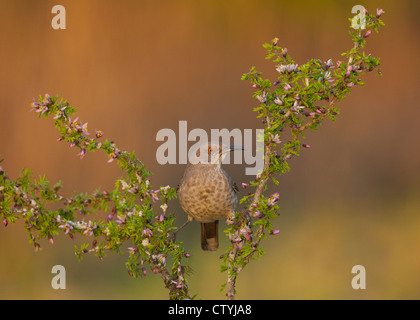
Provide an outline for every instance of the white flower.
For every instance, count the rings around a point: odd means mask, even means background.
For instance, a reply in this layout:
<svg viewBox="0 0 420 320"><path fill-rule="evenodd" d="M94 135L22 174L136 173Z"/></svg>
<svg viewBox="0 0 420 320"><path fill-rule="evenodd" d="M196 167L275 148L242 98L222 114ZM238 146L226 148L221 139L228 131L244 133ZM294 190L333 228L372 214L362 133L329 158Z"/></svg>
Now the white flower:
<svg viewBox="0 0 420 320"><path fill-rule="evenodd" d="M328 59L330 60L326 61L325 65L328 67L332 67L333 63L332 64L332 59Z"/></svg>
<svg viewBox="0 0 420 320"><path fill-rule="evenodd" d="M274 143L278 144L282 143L281 142L280 138L278 134L274 135L276 136L271 135L271 138Z"/></svg>
<svg viewBox="0 0 420 320"><path fill-rule="evenodd" d="M274 101L275 104L276 102L276 104L281 106L285 104L284 103L283 101L280 97L276 97Z"/></svg>
<svg viewBox="0 0 420 320"><path fill-rule="evenodd" d="M264 91L262 95L263 96L258 95L257 98L261 103L265 103L267 99L267 93Z"/></svg>
<svg viewBox="0 0 420 320"><path fill-rule="evenodd" d="M287 66L285 65L279 65L276 69L279 73L283 73L287 70Z"/></svg>
<svg viewBox="0 0 420 320"><path fill-rule="evenodd" d="M300 109L306 108L304 107L306 106L302 106L298 105L298 101L295 101L294 104L291 109L295 114L298 114Z"/></svg>
<svg viewBox="0 0 420 320"><path fill-rule="evenodd" d="M129 188L129 186L126 181L122 180L119 180L122 186L122 190L124 190L128 188Z"/></svg>
<svg viewBox="0 0 420 320"><path fill-rule="evenodd" d="M288 67L288 71L291 72L296 72L298 67L298 64L289 64Z"/></svg>
<svg viewBox="0 0 420 320"><path fill-rule="evenodd" d="M160 190L164 191L164 194L167 194L167 192L170 188L170 186L168 185L164 187L159 188L161 189Z"/></svg>
<svg viewBox="0 0 420 320"><path fill-rule="evenodd" d="M327 71L324 76L325 79L327 79L331 77L331 72L329 71Z"/></svg>
<svg viewBox="0 0 420 320"><path fill-rule="evenodd" d="M168 206L166 203L160 206L160 208L164 211L162 212L166 213L166 211L168 207Z"/></svg>
<svg viewBox="0 0 420 320"><path fill-rule="evenodd" d="M276 70L280 73L285 73L286 71L290 73L295 72L297 72L298 64L288 64L286 65L281 65L277 66Z"/></svg>

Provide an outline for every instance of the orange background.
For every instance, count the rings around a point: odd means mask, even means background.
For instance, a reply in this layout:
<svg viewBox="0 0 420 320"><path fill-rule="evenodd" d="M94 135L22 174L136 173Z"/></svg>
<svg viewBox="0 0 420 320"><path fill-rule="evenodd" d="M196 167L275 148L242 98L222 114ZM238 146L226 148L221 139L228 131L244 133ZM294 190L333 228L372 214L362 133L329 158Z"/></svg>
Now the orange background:
<svg viewBox="0 0 420 320"><path fill-rule="evenodd" d="M281 177L279 186L271 189L280 193L281 216L274 222L281 234L268 238L262 245L267 251L260 261L252 261L238 277L238 299L420 299L420 205L419 152L420 114L417 96L419 84L419 6L418 1L277 1L273 0L127 1L105 0L71 1L0 0L0 156L6 160L1 164L11 178L15 178L23 167L31 168L36 176L45 173L51 182L64 181L63 193L92 192L97 188L110 189L120 174L116 163L108 164L103 153L88 154L84 160L79 160L76 150L56 141L58 135L51 120L40 119L29 111L32 98L44 93L60 94L77 108L80 119L89 123L89 132L100 129L123 150L134 151L153 173L153 186L177 185L184 169L183 165L158 165L155 156L157 147L156 134L162 128L178 129L178 120L188 120L188 129L235 128L263 128L252 109L256 104L249 83L239 79L253 64L267 76L275 75L273 64L264 60L265 52L261 45L277 36L298 64L312 58L337 60L352 44L348 32L352 5L361 4L371 11L383 7L386 26L369 39L366 50L381 58L383 77L367 74L364 87L356 87L351 96L341 103L342 112L335 123L328 121L316 132L310 132L304 142L312 146L290 162L291 172ZM42 241L43 252L34 253L21 222L6 227L0 226L0 298L7 299L167 299L167 292L158 276L150 274L144 279L133 279L128 276L124 264L128 254L110 255L102 262L90 255L79 264L73 254L74 242L63 236L56 237L54 245ZM192 255L189 262L195 271L189 279L190 292L206 299L224 299L219 289L227 274L219 272L219 256L229 244L221 231L221 249L216 253L202 252L199 243L199 228L196 222L178 235ZM67 290L53 290L51 268L57 264L65 266L67 273ZM366 267L367 290L353 290L351 268L358 263ZM51 8L57 4L65 5L67 21L67 30L53 30ZM228 165L227 169L238 183L247 181L242 166ZM181 225L185 217L176 200L169 204Z"/></svg>

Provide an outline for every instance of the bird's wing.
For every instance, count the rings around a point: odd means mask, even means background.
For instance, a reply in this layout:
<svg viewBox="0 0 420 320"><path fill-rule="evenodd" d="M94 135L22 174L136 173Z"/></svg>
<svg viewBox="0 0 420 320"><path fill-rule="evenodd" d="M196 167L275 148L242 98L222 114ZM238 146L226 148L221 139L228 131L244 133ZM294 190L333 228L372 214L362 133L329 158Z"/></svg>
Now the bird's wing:
<svg viewBox="0 0 420 320"><path fill-rule="evenodd" d="M239 189L237 185L231 176L225 171L224 172L228 180L231 187L235 192L239 192Z"/></svg>
<svg viewBox="0 0 420 320"><path fill-rule="evenodd" d="M232 189L236 192L239 192L239 189L235 182L233 181Z"/></svg>

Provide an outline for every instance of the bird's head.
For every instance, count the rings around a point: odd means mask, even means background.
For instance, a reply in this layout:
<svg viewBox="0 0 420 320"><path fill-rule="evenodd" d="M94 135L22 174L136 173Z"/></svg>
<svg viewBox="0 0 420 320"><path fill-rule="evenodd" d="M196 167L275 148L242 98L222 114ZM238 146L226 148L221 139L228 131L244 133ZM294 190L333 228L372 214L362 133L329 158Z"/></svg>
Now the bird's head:
<svg viewBox="0 0 420 320"><path fill-rule="evenodd" d="M245 149L241 146L237 146L231 145L229 146L222 144L211 142L205 142L197 146L195 145L190 149L189 153L189 159L191 164L215 164L220 166L223 160L229 152L236 150L241 150Z"/></svg>

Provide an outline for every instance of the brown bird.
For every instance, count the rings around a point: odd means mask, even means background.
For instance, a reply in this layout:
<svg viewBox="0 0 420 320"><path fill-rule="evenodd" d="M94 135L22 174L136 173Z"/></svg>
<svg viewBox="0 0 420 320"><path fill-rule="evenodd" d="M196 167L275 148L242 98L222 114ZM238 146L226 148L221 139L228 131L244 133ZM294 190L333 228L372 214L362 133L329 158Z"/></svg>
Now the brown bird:
<svg viewBox="0 0 420 320"><path fill-rule="evenodd" d="M222 161L229 152L239 149L243 151L243 147L231 146L225 146L222 144L210 143L206 143L193 153L187 166L182 179L178 187L179 201L183 209L188 215L188 223L194 219L201 223L201 246L203 250L216 251L219 245L218 236L218 220L230 215L234 215L237 199L235 192L239 191L236 184L227 172L221 168Z"/></svg>

